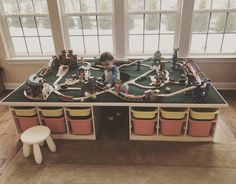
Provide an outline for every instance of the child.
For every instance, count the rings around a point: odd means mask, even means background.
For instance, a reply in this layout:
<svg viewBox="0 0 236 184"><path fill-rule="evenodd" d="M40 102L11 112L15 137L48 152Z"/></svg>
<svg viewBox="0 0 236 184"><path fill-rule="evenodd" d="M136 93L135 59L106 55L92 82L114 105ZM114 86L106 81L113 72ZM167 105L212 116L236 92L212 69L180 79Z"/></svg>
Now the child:
<svg viewBox="0 0 236 184"><path fill-rule="evenodd" d="M104 89L108 89L113 86L114 86L116 80L120 80L120 75L119 68L115 65L114 64L114 58L111 53L107 52L105 52L101 54L100 58L100 62L101 62L105 64L105 68L103 76L102 75L104 86L105 86Z"/></svg>

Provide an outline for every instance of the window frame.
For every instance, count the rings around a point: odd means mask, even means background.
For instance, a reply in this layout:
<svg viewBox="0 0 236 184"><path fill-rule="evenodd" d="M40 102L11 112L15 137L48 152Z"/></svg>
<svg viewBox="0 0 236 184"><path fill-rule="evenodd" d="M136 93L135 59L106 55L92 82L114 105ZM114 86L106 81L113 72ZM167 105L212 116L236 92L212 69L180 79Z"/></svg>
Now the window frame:
<svg viewBox="0 0 236 184"><path fill-rule="evenodd" d="M97 12L99 11L93 12L79 12L67 13L65 9L64 2L64 0L60 0L61 13L62 17L62 22L64 35L65 47L67 49L71 49L69 30L69 27L67 23L67 18L71 16L76 16L82 18L80 17L87 16L95 16L96 18L96 24L98 29L98 18L100 16L111 16L112 20L112 33L108 36L112 36L113 53L115 56L116 52L115 46L116 44L114 26L114 2L116 0L111 0L112 5L112 9L113 11L105 12ZM93 57L98 56L99 53L101 53L100 50L99 36L103 36L98 33L98 31L97 29L97 34L95 35L94 36L97 36L98 40L98 53L86 53L84 36L87 36L83 33L82 32L83 41L84 53L80 53L79 56L82 57ZM93 35L87 35L89 36L93 36ZM95 4L96 2L96 0L95 0Z"/></svg>
<svg viewBox="0 0 236 184"><path fill-rule="evenodd" d="M158 46L157 50L161 49L160 48L160 36L163 35L172 35L174 36L173 41L173 48L178 48L178 38L179 34L180 14L181 8L180 6L182 2L182 0L177 0L177 5L176 10L141 10L133 11L128 10L128 1L129 0L125 1L126 5L125 7L126 7L125 11L126 13L125 18L126 16L126 20L128 19L130 15L139 15L144 17L145 19L145 15L157 15L159 16L159 20L158 25L159 23L158 33L154 34L146 34L144 33L145 25L145 20L143 20L143 33L141 34L130 34L129 31L129 25L128 21L126 21L125 30L126 38L125 42L126 46L127 53L126 51L126 56L135 57L149 56L153 54L149 53L145 53L145 48L144 50L145 45L144 40L145 35L154 35L158 36ZM176 18L175 26L175 30L174 33L162 33L160 32L161 24L161 15L165 14L163 15L170 14L175 14ZM131 53L129 49L129 35L142 35L143 37L142 53ZM163 55L169 56L173 53L165 53ZM146 5L145 0L144 1L144 9L145 7L145 3Z"/></svg>
<svg viewBox="0 0 236 184"><path fill-rule="evenodd" d="M47 4L48 8L48 13L33 13L25 14L21 13L13 14L8 14L4 12L4 8L1 0L0 1L0 25L2 25L3 31L2 35L3 34L5 41L4 48L5 46L6 54L8 59L11 58L46 58L52 55L53 54L43 54L43 50L42 47L40 39L40 37L51 37L53 42L54 52L55 54L55 46L53 32L51 24L49 8L49 5ZM37 32L37 36L31 36L33 37L37 37L39 40L40 51L42 54L29 54L28 47L26 42L25 37L29 37L24 35L24 31L22 30L23 36L11 36L10 33L10 29L7 22L7 18L19 18L19 20L22 18L28 18L26 17L34 18L36 28ZM52 35L50 36L40 36L38 31L38 27L35 19L39 17L44 17L48 18L51 29ZM12 37L17 37L24 38L25 46L26 44L26 49L28 54L24 55L26 54L17 55L15 51L12 39ZM19 4L18 0L16 0L18 8L19 10ZM21 27L23 29L22 24L20 21ZM33 9L35 9L34 7L34 3L33 5ZM47 2L48 3L49 0L47 0Z"/></svg>
<svg viewBox="0 0 236 184"><path fill-rule="evenodd" d="M232 34L236 35L236 32L227 32L226 29L228 18L230 13L236 13L236 8L233 9L229 8L230 0L228 0L228 8L216 9L211 9L214 0L211 0L210 7L209 9L201 9L193 10L192 15L193 13L191 24L191 33L189 45L189 49L188 56L198 58L202 58L200 57L207 58L215 58L219 56L225 57L227 58L231 58L236 55L236 52L228 53L222 53L222 50L224 42L224 38L226 34ZM209 14L209 18L207 26L207 31L203 33L194 33L192 29L193 27L193 18L195 13L198 14ZM226 14L226 17L223 31L221 32L215 32L213 33L209 32L210 25L213 12L214 13L222 13ZM217 34L221 34L223 35L221 40L220 51L221 52L215 53L208 53L206 52L207 48L208 38L209 34L212 35ZM204 47L204 52L202 53L195 53L191 52L192 36L195 35L206 35L206 37Z"/></svg>
<svg viewBox="0 0 236 184"><path fill-rule="evenodd" d="M192 19L194 11L203 12L209 12L209 10L189 10L189 5L194 5L195 0L179 0L178 6L176 15L176 29L174 35L174 47L179 49L179 57L200 58L235 58L236 54L223 53L213 54L208 53L204 54L203 53L195 54L191 53L190 50L192 38L192 27L193 19ZM128 23L127 19L128 15L127 7L128 3L127 0L112 0L113 11L112 12L112 31L113 49L113 53L117 58L121 58L134 57L141 58L152 55L148 53L132 54L128 52L129 47L128 42L129 42L128 37L129 32L128 27ZM53 41L55 50L55 54L60 54L62 49L69 49L68 41L69 35L65 33L69 29L65 26L65 22L63 14L63 0L47 0L48 6L48 12L47 17L49 17L51 28ZM19 64L23 59L27 62L35 64L34 60L46 61L48 57L45 55L38 55L40 56L32 55L19 55L21 56L15 55L9 29L6 22L5 15L2 13L3 11L2 1L0 1L0 32L5 50L2 51L6 58L5 60L8 61L17 62L19 59ZM231 12L236 12L236 8L232 9L226 8L228 9L210 9L210 11L215 12L220 12L224 11ZM159 14L163 12L166 13L167 11L160 10L158 11L145 11L140 13L151 13ZM78 56L85 57L89 57L98 56L98 54L81 54ZM80 14L93 16L98 14L97 12L91 13L84 13L80 12ZM42 16L42 14L32 14L33 17ZM106 15L108 12L101 12L101 15ZM134 14L135 12L130 11L131 14ZM20 16L25 14L19 14ZM26 15L30 16L29 14ZM170 55L166 56L169 57Z"/></svg>

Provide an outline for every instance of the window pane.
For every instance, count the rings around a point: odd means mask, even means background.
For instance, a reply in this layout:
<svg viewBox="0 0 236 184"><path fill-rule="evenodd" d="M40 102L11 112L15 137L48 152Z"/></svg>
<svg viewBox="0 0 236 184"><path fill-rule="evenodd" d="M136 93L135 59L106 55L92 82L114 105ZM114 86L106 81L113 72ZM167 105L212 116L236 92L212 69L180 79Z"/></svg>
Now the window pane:
<svg viewBox="0 0 236 184"><path fill-rule="evenodd" d="M143 53L143 36L141 35L130 35L129 38L129 52L132 53Z"/></svg>
<svg viewBox="0 0 236 184"><path fill-rule="evenodd" d="M99 30L99 34L112 34L112 17L110 16L98 16L98 22Z"/></svg>
<svg viewBox="0 0 236 184"><path fill-rule="evenodd" d="M92 53L96 54L99 53L98 48L98 40L97 36L86 36L84 37L85 41L85 45L86 53L89 53L94 54Z"/></svg>
<svg viewBox="0 0 236 184"><path fill-rule="evenodd" d="M172 53L174 44L174 35L160 35L160 51L163 53L168 53L168 54Z"/></svg>
<svg viewBox="0 0 236 184"><path fill-rule="evenodd" d="M174 33L175 30L176 16L175 14L162 14L161 17L161 33Z"/></svg>
<svg viewBox="0 0 236 184"><path fill-rule="evenodd" d="M177 4L178 0L162 0L161 5L161 9L164 10L177 10Z"/></svg>
<svg viewBox="0 0 236 184"><path fill-rule="evenodd" d="M20 12L20 13L25 14L33 14L34 12L32 1L33 0L19 0L21 1L17 1L19 2Z"/></svg>
<svg viewBox="0 0 236 184"><path fill-rule="evenodd" d="M84 44L82 36L71 36L69 37L70 41L71 49L75 51L77 53L84 53Z"/></svg>
<svg viewBox="0 0 236 184"><path fill-rule="evenodd" d="M222 41L223 34L209 34L208 36L206 48L206 53L220 53L220 49Z"/></svg>
<svg viewBox="0 0 236 184"><path fill-rule="evenodd" d="M133 11L144 10L144 0L128 0L128 10Z"/></svg>
<svg viewBox="0 0 236 184"><path fill-rule="evenodd" d="M228 0L213 0L212 5L212 9L224 9L228 7Z"/></svg>
<svg viewBox="0 0 236 184"><path fill-rule="evenodd" d="M26 37L25 40L26 38L27 49L28 47L29 54L34 55L41 55L41 51L38 37Z"/></svg>
<svg viewBox="0 0 236 184"><path fill-rule="evenodd" d="M68 13L73 12L80 12L80 2L79 1L81 0L64 0L65 11Z"/></svg>
<svg viewBox="0 0 236 184"><path fill-rule="evenodd" d="M232 8L236 8L236 0L230 0L229 8L234 9Z"/></svg>
<svg viewBox="0 0 236 184"><path fill-rule="evenodd" d="M236 32L236 13L229 13L228 20L227 18L226 32Z"/></svg>
<svg viewBox="0 0 236 184"><path fill-rule="evenodd" d="M2 0L3 8L4 8L4 12L7 14L15 14L19 13L19 12L16 0Z"/></svg>
<svg viewBox="0 0 236 184"><path fill-rule="evenodd" d="M70 16L69 18L68 16L67 22L69 31L69 35L82 35L81 19L80 17L76 16Z"/></svg>
<svg viewBox="0 0 236 184"><path fill-rule="evenodd" d="M100 12L108 12L112 11L113 7L112 9L112 0L97 0L97 11Z"/></svg>
<svg viewBox="0 0 236 184"><path fill-rule="evenodd" d="M96 12L95 0L80 0L81 2L81 12Z"/></svg>
<svg viewBox="0 0 236 184"><path fill-rule="evenodd" d="M158 51L158 35L145 35L144 48L144 53L152 53L156 51L157 49Z"/></svg>
<svg viewBox="0 0 236 184"><path fill-rule="evenodd" d="M209 30L209 32L223 32L224 30L226 18L226 13L212 13L211 18Z"/></svg>
<svg viewBox="0 0 236 184"><path fill-rule="evenodd" d="M40 37L41 36L51 36L52 34L50 25L49 18L45 17L38 17L36 18L37 22L37 25Z"/></svg>
<svg viewBox="0 0 236 184"><path fill-rule="evenodd" d="M202 14L204 13L197 14L196 12L193 17L192 28L192 32L202 33L207 32L209 19L209 15L208 13L204 14L206 13Z"/></svg>
<svg viewBox="0 0 236 184"><path fill-rule="evenodd" d="M210 9L211 4L211 0L195 0L194 8L195 10L202 9Z"/></svg>
<svg viewBox="0 0 236 184"><path fill-rule="evenodd" d="M191 53L204 53L206 38L206 34L194 34L192 35L191 48Z"/></svg>
<svg viewBox="0 0 236 184"><path fill-rule="evenodd" d="M113 45L112 36L99 36L100 50L100 52L104 52L106 51L113 52Z"/></svg>
<svg viewBox="0 0 236 184"><path fill-rule="evenodd" d="M9 27L10 35L13 36L23 36L22 29L20 23L19 18L7 18L7 22Z"/></svg>
<svg viewBox="0 0 236 184"><path fill-rule="evenodd" d="M43 14L43 13L47 14L48 12L47 0L36 0L32 1L34 2L35 13Z"/></svg>
<svg viewBox="0 0 236 184"><path fill-rule="evenodd" d="M151 11L149 10L155 11L156 10L160 10L160 0L145 0L145 10Z"/></svg>
<svg viewBox="0 0 236 184"><path fill-rule="evenodd" d="M25 43L24 38L20 37L12 37L12 40L16 56L17 55L27 55L27 51Z"/></svg>
<svg viewBox="0 0 236 184"><path fill-rule="evenodd" d="M222 49L222 53L236 53L236 49L235 45L236 41L236 34L226 34L225 33L224 38Z"/></svg>
<svg viewBox="0 0 236 184"><path fill-rule="evenodd" d="M159 15L145 15L145 34L155 34L159 33Z"/></svg>
<svg viewBox="0 0 236 184"><path fill-rule="evenodd" d="M55 53L53 41L52 37L40 37L41 47L42 45L42 51L44 55L51 55Z"/></svg>
<svg viewBox="0 0 236 184"><path fill-rule="evenodd" d="M37 36L37 32L35 24L35 22L34 18L21 18L23 29L25 36Z"/></svg>
<svg viewBox="0 0 236 184"><path fill-rule="evenodd" d="M83 16L82 19L84 34L87 35L97 35L97 31L96 18L95 16Z"/></svg>
<svg viewBox="0 0 236 184"><path fill-rule="evenodd" d="M130 15L129 18L129 34L143 34L143 16L141 15Z"/></svg>

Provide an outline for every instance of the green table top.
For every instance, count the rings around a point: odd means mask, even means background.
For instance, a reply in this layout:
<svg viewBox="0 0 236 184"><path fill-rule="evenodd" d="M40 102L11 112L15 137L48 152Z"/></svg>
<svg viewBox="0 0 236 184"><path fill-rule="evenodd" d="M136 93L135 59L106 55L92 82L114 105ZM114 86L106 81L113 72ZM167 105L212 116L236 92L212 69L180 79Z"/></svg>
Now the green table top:
<svg viewBox="0 0 236 184"><path fill-rule="evenodd" d="M120 98L109 93L104 93L100 95L95 99L87 102L65 102L61 100L58 96L53 93L49 96L47 100L43 102L39 102L31 100L25 97L23 92L26 85L24 82L21 86L16 89L8 96L1 101L2 105L20 105L29 104L33 105L42 104L40 105L47 104L61 103L70 104L82 104L91 103L99 105L99 104L108 103L120 105L130 103L141 103L139 102L128 102ZM163 97L159 99L157 104L176 104L174 105L183 104L187 105L192 104L197 104L192 102L192 96L187 94L182 93L171 97ZM209 106L211 104L215 106L223 106L221 107L228 106L226 102L213 86L214 85L210 84L208 99L205 103L200 103L202 107L205 105ZM140 71L137 71L137 66L133 65L132 66L124 67L120 68L121 75L123 73L129 74L130 78L129 80L133 79L150 70L146 67L142 66L141 67ZM173 69L171 63L165 63L165 70L169 71L170 77L175 78L177 82L181 77L181 70L177 70ZM129 94L140 95L144 94L147 89L143 89L133 85L129 85ZM185 88L185 85L167 84L160 88L161 93L164 93L166 87L170 87L172 92ZM53 83L57 79L56 74L57 71L53 71L46 76L45 79L48 83ZM68 73L62 79L59 83L63 83L66 79L70 77L77 72L77 68L73 68L75 69L70 69ZM81 97L82 93L79 91L63 91L63 94L67 95L71 95L75 97ZM91 70L91 74L95 77L101 77L103 73L102 69L99 71ZM138 83L145 85L149 84L151 82L149 78L141 81ZM151 61L145 61L144 64L151 65ZM206 77L202 74L202 79L203 77L206 81ZM79 85L77 84L74 86L79 87ZM195 65L196 69L199 67ZM141 102L144 103L149 103L147 102Z"/></svg>

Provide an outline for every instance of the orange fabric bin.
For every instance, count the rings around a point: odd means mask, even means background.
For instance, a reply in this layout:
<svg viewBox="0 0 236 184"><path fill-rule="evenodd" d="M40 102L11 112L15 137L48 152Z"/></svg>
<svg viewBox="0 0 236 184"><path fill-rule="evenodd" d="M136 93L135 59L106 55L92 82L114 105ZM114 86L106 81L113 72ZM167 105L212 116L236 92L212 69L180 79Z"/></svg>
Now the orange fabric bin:
<svg viewBox="0 0 236 184"><path fill-rule="evenodd" d="M50 129L52 133L62 133L66 132L66 128L65 121L64 117L59 117L61 118L44 118L43 117L42 122L44 122L46 126Z"/></svg>
<svg viewBox="0 0 236 184"><path fill-rule="evenodd" d="M152 119L138 119L132 118L133 128L133 130L134 134L141 135L153 135L155 132L156 118Z"/></svg>
<svg viewBox="0 0 236 184"><path fill-rule="evenodd" d="M211 130L212 126L215 121L209 120L211 121L198 120L194 120L190 118L189 121L189 127L188 132L190 136L202 137L206 137L210 135Z"/></svg>
<svg viewBox="0 0 236 184"><path fill-rule="evenodd" d="M181 135L183 127L183 126L185 119L177 120L160 118L160 130L161 134L171 136L177 136Z"/></svg>
<svg viewBox="0 0 236 184"><path fill-rule="evenodd" d="M74 134L85 135L92 134L93 129L92 126L92 119L91 117L87 119L70 119L68 120L70 123L72 131Z"/></svg>
<svg viewBox="0 0 236 184"><path fill-rule="evenodd" d="M22 132L34 126L35 126L39 125L39 121L37 116L33 117L15 117L16 122L19 124L19 127Z"/></svg>

